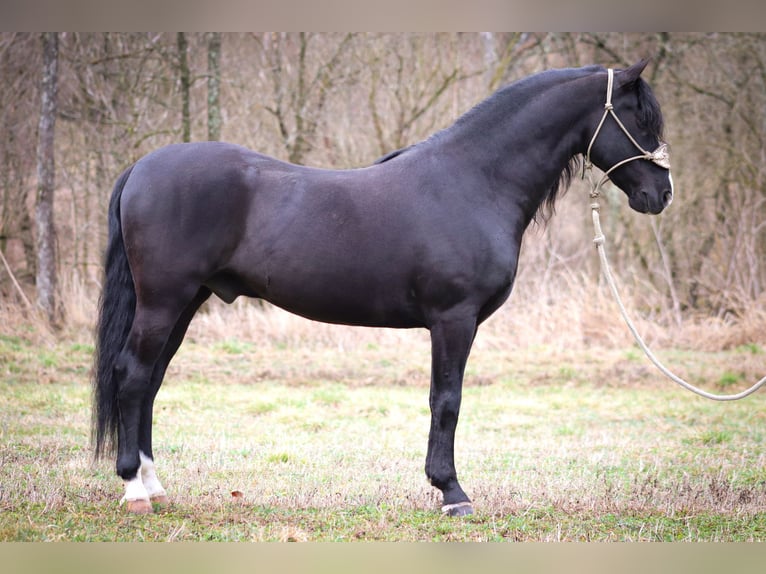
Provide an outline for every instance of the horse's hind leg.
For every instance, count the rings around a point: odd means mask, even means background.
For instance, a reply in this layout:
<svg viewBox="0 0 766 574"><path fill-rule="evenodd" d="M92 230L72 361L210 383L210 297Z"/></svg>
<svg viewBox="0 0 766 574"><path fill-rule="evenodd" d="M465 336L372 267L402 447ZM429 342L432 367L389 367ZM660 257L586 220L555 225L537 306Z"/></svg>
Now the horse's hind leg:
<svg viewBox="0 0 766 574"><path fill-rule="evenodd" d="M186 305L182 305L178 308L172 305L149 306L139 300L136 305L135 316L125 345L117 361L114 372L117 378L118 430L117 474L125 481L126 489L123 501L128 501L128 511L139 513L152 512L151 504L140 474L141 462L139 447L139 438L143 408L146 400L151 398L156 392L152 378L156 367L161 359L165 348Z"/></svg>
<svg viewBox="0 0 766 574"><path fill-rule="evenodd" d="M190 323L197 310L209 297L211 293L209 289L202 287L194 299L187 307L179 318L154 368L151 379L151 386L142 404L138 443L139 447L140 467L140 478L151 502L158 504L167 504L168 500L166 492L156 474L152 445L152 425L154 400L164 378L168 365L180 346Z"/></svg>

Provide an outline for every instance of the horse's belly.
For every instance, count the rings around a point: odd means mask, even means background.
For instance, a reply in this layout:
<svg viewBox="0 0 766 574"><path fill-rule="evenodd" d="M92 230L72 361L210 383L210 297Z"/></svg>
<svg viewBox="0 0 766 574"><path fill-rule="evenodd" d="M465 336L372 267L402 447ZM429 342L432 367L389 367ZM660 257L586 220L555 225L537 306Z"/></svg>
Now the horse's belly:
<svg viewBox="0 0 766 574"><path fill-rule="evenodd" d="M403 313L401 309L395 309L385 313L373 312L369 310L351 306L341 306L317 308L298 304L281 304L277 302L272 302L278 306L290 312L312 320L328 323L356 326L396 328L413 328L425 326L423 321L414 314Z"/></svg>
<svg viewBox="0 0 766 574"><path fill-rule="evenodd" d="M272 282L268 289L262 294L262 298L288 311L316 321L339 324L378 327L410 328L423 326L423 318L417 302L404 290L391 287L385 288L380 285L363 285L350 281L341 281L328 284L310 282L300 285L281 286Z"/></svg>

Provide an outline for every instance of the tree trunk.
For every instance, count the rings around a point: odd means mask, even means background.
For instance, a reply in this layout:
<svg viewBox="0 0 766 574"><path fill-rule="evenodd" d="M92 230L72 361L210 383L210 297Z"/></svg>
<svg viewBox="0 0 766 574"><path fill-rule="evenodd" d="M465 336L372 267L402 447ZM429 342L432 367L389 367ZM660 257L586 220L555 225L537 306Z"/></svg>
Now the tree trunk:
<svg viewBox="0 0 766 574"><path fill-rule="evenodd" d="M185 33L179 32L177 36L178 62L181 89L182 107L182 142L191 142L190 98L191 77L188 62L188 42Z"/></svg>
<svg viewBox="0 0 766 574"><path fill-rule="evenodd" d="M207 96L208 112L208 140L217 142L220 138L221 126L222 122L221 118L220 101L220 78L221 36L221 32L214 32L209 34L208 39L208 69L207 88L208 92Z"/></svg>
<svg viewBox="0 0 766 574"><path fill-rule="evenodd" d="M37 268L36 283L38 304L46 314L51 325L56 325L59 318L56 297L56 238L53 213L55 164L54 159L54 134L57 98L58 33L44 33L42 37L43 57L41 100L41 110L39 122L37 157L38 186L35 214L37 237Z"/></svg>

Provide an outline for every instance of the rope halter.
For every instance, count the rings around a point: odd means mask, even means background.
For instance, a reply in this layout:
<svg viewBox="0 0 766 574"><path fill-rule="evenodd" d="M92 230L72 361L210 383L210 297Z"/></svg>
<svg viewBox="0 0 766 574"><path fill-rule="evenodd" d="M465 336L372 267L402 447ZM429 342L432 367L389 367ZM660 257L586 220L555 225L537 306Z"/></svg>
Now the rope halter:
<svg viewBox="0 0 766 574"><path fill-rule="evenodd" d="M627 158L615 164L605 171L598 183L594 184L591 177L592 190L590 198L597 199L599 194L600 187L604 184L614 170L629 162L642 159L650 161L661 167L670 170L669 152L667 143L661 142L659 146L652 152L647 151L635 140L615 113L611 102L613 89L614 70L610 67L607 71L608 77L606 96L606 101L604 105L604 112L588 146L583 167L583 179L586 171L590 171L593 165L590 157L592 148L602 128L607 117L611 115L617 124L632 143L641 153Z"/></svg>

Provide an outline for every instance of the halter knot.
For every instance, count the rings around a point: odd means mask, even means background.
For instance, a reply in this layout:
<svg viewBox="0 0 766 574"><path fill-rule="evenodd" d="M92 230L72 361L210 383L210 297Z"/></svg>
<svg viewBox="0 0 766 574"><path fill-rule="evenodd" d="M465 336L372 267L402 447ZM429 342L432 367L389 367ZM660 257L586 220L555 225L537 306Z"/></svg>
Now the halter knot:
<svg viewBox="0 0 766 574"><path fill-rule="evenodd" d="M670 168L670 160L668 148L668 143L661 143L656 150L647 154L647 159L653 162L659 166L669 170Z"/></svg>

